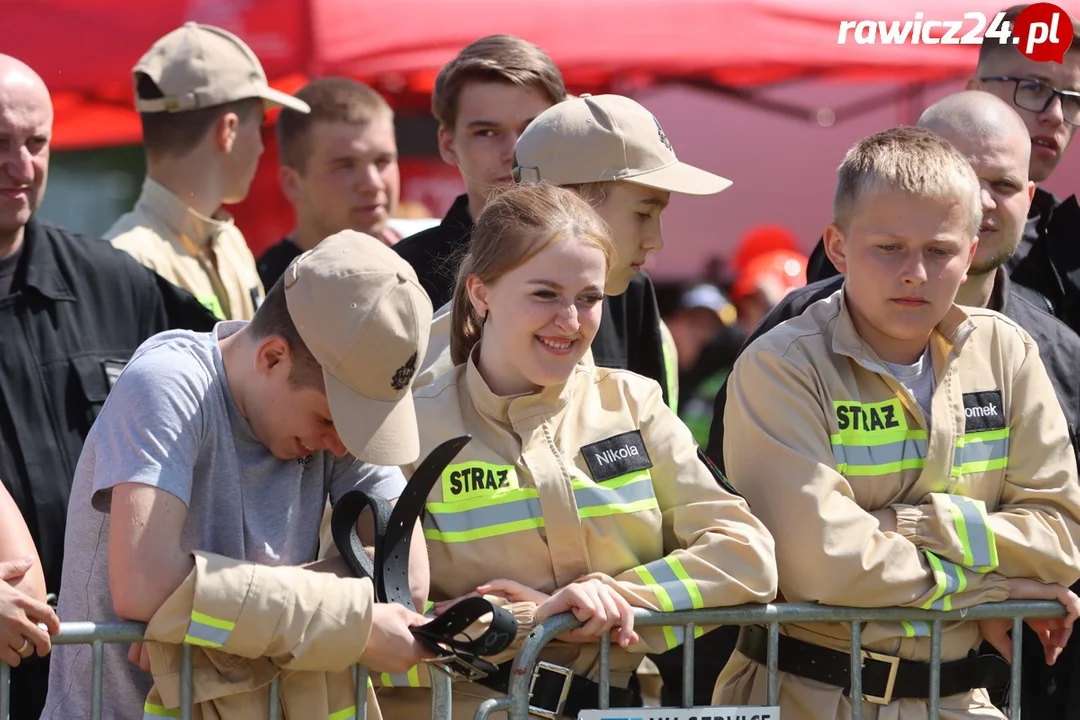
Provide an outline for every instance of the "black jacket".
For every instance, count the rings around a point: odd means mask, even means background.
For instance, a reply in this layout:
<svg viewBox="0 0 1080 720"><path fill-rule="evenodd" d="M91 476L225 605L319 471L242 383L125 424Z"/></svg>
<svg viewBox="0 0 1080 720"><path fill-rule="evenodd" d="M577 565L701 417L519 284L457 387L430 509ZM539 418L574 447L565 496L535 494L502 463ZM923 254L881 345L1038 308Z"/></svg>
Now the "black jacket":
<svg viewBox="0 0 1080 720"><path fill-rule="evenodd" d="M70 485L87 434L118 374L137 347L153 334L177 327L206 331L212 328L216 318L189 293L171 284L104 240L86 238L33 218L25 228L24 241L9 294L0 298L0 480L12 495L27 524L41 560L48 592L59 593ZM47 659L33 659L12 670L12 718L38 718L44 703L48 673Z"/></svg>
<svg viewBox="0 0 1080 720"><path fill-rule="evenodd" d="M1076 332L1080 333L1080 207L1074 194L1064 201L1059 201L1049 192L1036 188L1023 236L1016 252L1007 265L1009 275L1015 283L1034 290L1048 302L1054 315ZM808 261L807 281L812 282L839 275L824 251L823 242L819 241Z"/></svg>
<svg viewBox="0 0 1080 720"><path fill-rule="evenodd" d="M658 306L653 281L644 273L638 273L632 280L626 292L618 296L605 296L600 327L591 346L595 364L599 367L626 369L655 380L660 384L665 401L670 404ZM436 309L443 307L452 299L456 270L468 248L474 222L468 212L468 197L462 194L455 201L440 224L405 238L392 246L413 268Z"/></svg>

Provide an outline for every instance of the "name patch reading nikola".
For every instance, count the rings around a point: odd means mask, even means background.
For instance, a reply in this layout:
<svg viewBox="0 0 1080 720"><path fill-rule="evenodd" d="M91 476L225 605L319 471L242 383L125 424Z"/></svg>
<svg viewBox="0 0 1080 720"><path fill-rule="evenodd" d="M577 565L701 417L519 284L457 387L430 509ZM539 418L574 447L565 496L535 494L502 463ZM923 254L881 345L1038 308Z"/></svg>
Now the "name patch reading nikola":
<svg viewBox="0 0 1080 720"><path fill-rule="evenodd" d="M994 391L987 391L964 393L963 398L965 414L965 433L1006 429L1006 423L1001 392L996 390Z"/></svg>
<svg viewBox="0 0 1080 720"><path fill-rule="evenodd" d="M599 482L621 476L635 471L646 470L653 466L639 430L627 432L581 447L582 454L595 481Z"/></svg>
<svg viewBox="0 0 1080 720"><path fill-rule="evenodd" d="M499 465L475 461L451 465L444 470L442 476L443 502L453 502L495 495L501 491L519 488L514 465Z"/></svg>

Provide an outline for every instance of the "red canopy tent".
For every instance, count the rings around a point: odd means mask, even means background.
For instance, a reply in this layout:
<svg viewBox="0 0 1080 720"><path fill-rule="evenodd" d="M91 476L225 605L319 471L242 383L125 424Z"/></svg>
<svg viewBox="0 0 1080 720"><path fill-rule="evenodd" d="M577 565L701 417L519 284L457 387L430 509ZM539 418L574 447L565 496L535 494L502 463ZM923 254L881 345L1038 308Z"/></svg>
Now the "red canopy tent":
<svg viewBox="0 0 1080 720"><path fill-rule="evenodd" d="M711 88L739 100L814 122L819 108L798 107L768 98L762 91L771 86L805 80L894 82L896 90L832 110L834 122L898 100L919 86L969 75L977 53L976 45L885 45L837 44L841 20L915 20L962 20L966 13L981 11L990 22L1006 0L899 0L881 4L852 0L456 0L152 0L3 0L3 52L24 59L42 75L55 95L54 148L64 150L138 143L140 135L137 115L132 111L130 68L154 40L189 19L221 26L241 36L259 56L273 85L291 93L312 77L346 74L378 88L400 112L427 113L431 88L439 68L472 40L495 32L521 36L543 47L561 69L572 92L631 92L646 86L676 82ZM236 213L256 252L290 227L289 209L276 188L273 145L269 143L252 194ZM1074 17L1080 9L1078 0L1057 0ZM976 24L968 19L964 32Z"/></svg>
<svg viewBox="0 0 1080 720"><path fill-rule="evenodd" d="M345 74L375 85L399 107L424 109L438 69L468 42L488 34L508 32L543 46L563 71L569 87L578 91L623 90L667 82L689 82L747 94L762 86L804 79L895 81L906 84L937 81L969 73L977 50L973 45L838 45L837 38L840 20L913 20L919 10L925 19L962 19L967 12L980 11L991 21L1005 0L938 0L934 3L911 0L874 4L853 0L408 0L381 2L347 0L5 0L3 51L26 61L41 73L56 96L55 146L61 150L138 142L139 128L131 106L130 67L155 39L189 19L218 25L241 35L260 57L274 86L293 91L309 77Z"/></svg>

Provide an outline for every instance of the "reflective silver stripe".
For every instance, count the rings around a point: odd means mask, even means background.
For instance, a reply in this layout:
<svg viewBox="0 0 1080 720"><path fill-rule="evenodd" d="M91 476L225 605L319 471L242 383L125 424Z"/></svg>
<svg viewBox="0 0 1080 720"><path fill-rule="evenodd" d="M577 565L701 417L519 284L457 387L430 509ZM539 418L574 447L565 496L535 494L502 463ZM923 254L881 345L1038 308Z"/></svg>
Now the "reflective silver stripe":
<svg viewBox="0 0 1080 720"><path fill-rule="evenodd" d="M668 593L674 611L695 609L695 605L688 589L681 579L676 575L666 558L663 558L646 564L642 566L663 589Z"/></svg>
<svg viewBox="0 0 1080 720"><path fill-rule="evenodd" d="M185 641L189 644L203 644L214 647L221 647L228 641L231 631L226 629L212 626L198 621L193 618L189 624Z"/></svg>
<svg viewBox="0 0 1080 720"><path fill-rule="evenodd" d="M1009 437L985 441L976 441L966 440L962 446L957 448L954 464L960 466L969 463L985 462L1007 458L1009 449Z"/></svg>
<svg viewBox="0 0 1080 720"><path fill-rule="evenodd" d="M967 541L973 564L972 568L989 568L997 565L994 556L992 544L994 540L992 533L986 523L986 519L977 504L969 498L953 495L949 495L950 499L958 508L963 517L966 528Z"/></svg>
<svg viewBox="0 0 1080 720"><path fill-rule="evenodd" d="M542 512L539 498L529 498L522 500L502 503L454 512L439 511L434 513L430 509L424 515L423 525L425 529L433 529L442 532L466 532L498 525L541 518Z"/></svg>
<svg viewBox="0 0 1080 720"><path fill-rule="evenodd" d="M931 565L935 568L934 573L940 596L930 604L929 610L951 610L951 596L956 593L966 584L961 567L949 561L945 560L927 552L931 559Z"/></svg>
<svg viewBox="0 0 1080 720"><path fill-rule="evenodd" d="M649 476L644 474L642 479L628 483L620 487L615 488L598 485L574 488L574 494L579 510L584 508L605 506L617 504L626 504L655 498L653 487Z"/></svg>
<svg viewBox="0 0 1080 720"><path fill-rule="evenodd" d="M926 440L918 439L906 439L906 440L878 445L847 445L835 442L831 445L837 465L860 466L882 465L901 462L910 459L926 459Z"/></svg>

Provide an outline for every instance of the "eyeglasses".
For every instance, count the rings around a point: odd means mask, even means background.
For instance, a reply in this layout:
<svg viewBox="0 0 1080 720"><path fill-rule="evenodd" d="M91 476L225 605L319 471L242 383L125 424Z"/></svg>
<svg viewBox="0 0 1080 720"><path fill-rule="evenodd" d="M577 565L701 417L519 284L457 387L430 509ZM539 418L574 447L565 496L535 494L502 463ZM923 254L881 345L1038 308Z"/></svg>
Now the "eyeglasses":
<svg viewBox="0 0 1080 720"><path fill-rule="evenodd" d="M1037 113L1042 113L1050 107L1056 97L1060 97L1063 118L1066 123L1076 126L1080 124L1080 92L1060 90L1044 82L1035 79L1004 76L997 77L981 77L982 81L998 81L1015 83L1013 102L1017 107Z"/></svg>

